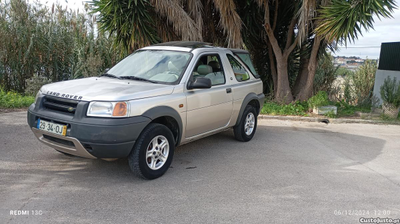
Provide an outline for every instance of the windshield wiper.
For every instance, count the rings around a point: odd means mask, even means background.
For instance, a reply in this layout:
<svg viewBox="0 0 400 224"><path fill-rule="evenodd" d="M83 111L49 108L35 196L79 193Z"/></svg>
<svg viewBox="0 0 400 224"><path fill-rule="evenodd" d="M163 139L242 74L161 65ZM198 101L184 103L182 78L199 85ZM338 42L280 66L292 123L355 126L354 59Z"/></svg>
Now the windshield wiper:
<svg viewBox="0 0 400 224"><path fill-rule="evenodd" d="M144 81L154 83L158 83L158 82L151 80L146 79L144 78L133 76L120 76L122 77L118 77L122 79L127 79L140 81Z"/></svg>
<svg viewBox="0 0 400 224"><path fill-rule="evenodd" d="M114 78L120 79L120 77L107 73L103 73L105 74L100 75L100 77L104 76Z"/></svg>

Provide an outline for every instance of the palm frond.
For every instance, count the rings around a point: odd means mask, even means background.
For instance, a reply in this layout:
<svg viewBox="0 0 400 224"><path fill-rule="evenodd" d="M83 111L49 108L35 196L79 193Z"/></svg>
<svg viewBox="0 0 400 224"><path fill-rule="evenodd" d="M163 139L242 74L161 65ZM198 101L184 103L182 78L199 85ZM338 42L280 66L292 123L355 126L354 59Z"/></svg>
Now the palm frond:
<svg viewBox="0 0 400 224"><path fill-rule="evenodd" d="M381 17L386 18L392 18L391 12L397 7L394 0L362 0L352 1L332 0L332 3L328 6L322 7L319 11L320 16L317 19L322 21L318 25L315 30L317 34L325 38L330 42L335 41L340 41L346 44L348 41L353 42L357 39L359 35L362 35L362 29L368 30L373 27L374 20L373 16L375 15L380 19Z"/></svg>
<svg viewBox="0 0 400 224"><path fill-rule="evenodd" d="M156 32L155 24L152 15L153 7L145 0L110 1L108 0L94 0L92 3L94 13L99 12L99 16L98 21L100 25L99 27L101 31L107 31L111 34L116 33L117 43L123 46L130 51L148 45L159 42Z"/></svg>
<svg viewBox="0 0 400 224"><path fill-rule="evenodd" d="M316 7L317 3L316 0L303 0L300 8L298 12L298 27L299 43L302 43L306 37L307 37L309 28L311 24L310 23L316 14Z"/></svg>
<svg viewBox="0 0 400 224"><path fill-rule="evenodd" d="M242 21L237 12L235 2L232 0L213 0L215 6L218 11L219 11L220 15L220 24L222 27L228 39L228 47L237 48L242 48L243 46L243 42L241 34Z"/></svg>
<svg viewBox="0 0 400 224"><path fill-rule="evenodd" d="M202 41L201 31L196 23L183 8L180 1L174 0L151 0L151 2L154 7L156 12L165 17L173 27L174 31L181 36L182 40L193 41Z"/></svg>
<svg viewBox="0 0 400 224"><path fill-rule="evenodd" d="M201 1L202 0L188 0L187 2L187 6L189 13L189 14L194 20L197 25L201 36L202 36L203 26L203 5Z"/></svg>

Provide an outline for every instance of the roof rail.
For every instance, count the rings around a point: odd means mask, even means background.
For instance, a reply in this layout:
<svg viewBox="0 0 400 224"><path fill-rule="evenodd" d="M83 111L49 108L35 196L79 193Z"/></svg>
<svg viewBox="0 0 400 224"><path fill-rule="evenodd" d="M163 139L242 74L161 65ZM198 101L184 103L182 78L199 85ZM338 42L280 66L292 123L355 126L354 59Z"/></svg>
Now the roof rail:
<svg viewBox="0 0 400 224"><path fill-rule="evenodd" d="M151 45L154 46L169 46L182 47L193 48L191 49L198 48L207 47L211 47L212 44L210 43L194 41L170 41L172 42L167 42Z"/></svg>

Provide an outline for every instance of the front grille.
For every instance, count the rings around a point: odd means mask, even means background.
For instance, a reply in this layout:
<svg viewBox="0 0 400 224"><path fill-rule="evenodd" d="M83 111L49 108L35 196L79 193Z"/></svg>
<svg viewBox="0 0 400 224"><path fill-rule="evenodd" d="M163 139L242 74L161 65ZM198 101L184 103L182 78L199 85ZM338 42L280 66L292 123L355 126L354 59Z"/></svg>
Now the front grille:
<svg viewBox="0 0 400 224"><path fill-rule="evenodd" d="M76 114L75 113L78 103L78 101L62 99L50 97L45 97L43 103L44 108L52 110L64 112L72 114Z"/></svg>
<svg viewBox="0 0 400 224"><path fill-rule="evenodd" d="M75 144L74 146L73 142L66 140L61 139L54 137L46 135L43 135L44 138L53 142L61 144L66 146L75 147Z"/></svg>

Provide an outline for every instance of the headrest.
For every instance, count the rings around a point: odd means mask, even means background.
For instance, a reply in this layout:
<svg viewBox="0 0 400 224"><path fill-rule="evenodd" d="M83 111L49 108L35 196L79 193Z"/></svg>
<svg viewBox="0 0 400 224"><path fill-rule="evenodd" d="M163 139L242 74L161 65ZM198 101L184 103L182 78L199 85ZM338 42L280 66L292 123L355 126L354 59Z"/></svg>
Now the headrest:
<svg viewBox="0 0 400 224"><path fill-rule="evenodd" d="M197 72L201 75L206 75L213 72L212 67L208 65L199 65L197 69Z"/></svg>
<svg viewBox="0 0 400 224"><path fill-rule="evenodd" d="M220 71L220 64L216 61L212 61L208 62L208 65L212 67L213 71L213 72L217 72Z"/></svg>
<svg viewBox="0 0 400 224"><path fill-rule="evenodd" d="M195 68L196 66L196 70L197 69L199 65L203 65L204 63L200 60L199 60L196 65Z"/></svg>

